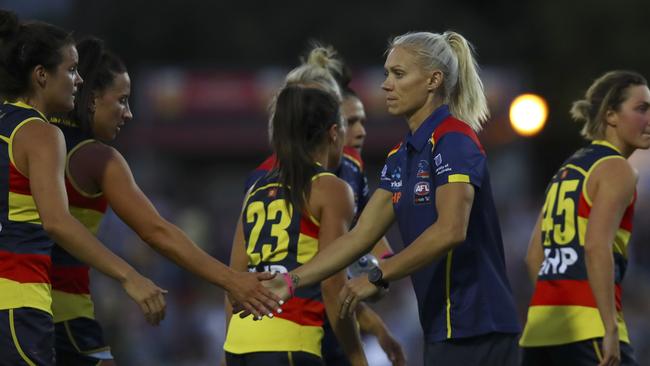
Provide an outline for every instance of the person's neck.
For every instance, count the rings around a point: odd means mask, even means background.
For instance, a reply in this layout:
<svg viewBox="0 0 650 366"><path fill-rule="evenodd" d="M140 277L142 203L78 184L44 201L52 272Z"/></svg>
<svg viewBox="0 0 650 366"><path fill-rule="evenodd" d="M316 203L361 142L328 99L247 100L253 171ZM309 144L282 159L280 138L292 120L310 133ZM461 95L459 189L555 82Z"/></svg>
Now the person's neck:
<svg viewBox="0 0 650 366"><path fill-rule="evenodd" d="M407 122L410 130L413 135L417 130L428 117L438 108L443 105L443 101L438 98L436 98L430 101L429 101L422 107L409 116L407 116Z"/></svg>
<svg viewBox="0 0 650 366"><path fill-rule="evenodd" d="M329 157L329 153L328 149L324 148L325 149L319 149L311 154L312 160L316 163L323 167L324 169L328 170L330 167Z"/></svg>
<svg viewBox="0 0 650 366"><path fill-rule="evenodd" d="M42 99L37 96L22 96L17 98L16 97L16 101L21 102L35 109L45 115L49 115L47 110L46 105Z"/></svg>
<svg viewBox="0 0 650 366"><path fill-rule="evenodd" d="M623 141L619 137L614 129L608 128L605 133L605 138L603 139L615 147L616 147L623 157L627 158L632 155L636 149L635 147L631 146Z"/></svg>

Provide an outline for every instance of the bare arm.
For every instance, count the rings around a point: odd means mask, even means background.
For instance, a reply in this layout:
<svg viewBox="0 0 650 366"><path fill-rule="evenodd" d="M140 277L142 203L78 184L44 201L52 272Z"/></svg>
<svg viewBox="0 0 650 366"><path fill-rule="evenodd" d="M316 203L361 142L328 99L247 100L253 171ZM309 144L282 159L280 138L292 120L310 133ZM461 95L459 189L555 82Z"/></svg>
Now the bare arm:
<svg viewBox="0 0 650 366"><path fill-rule="evenodd" d="M383 274L383 278L387 281L392 281L400 279L427 265L436 259L444 255L456 246L464 242L466 236L468 224L474 197L474 186L464 183L450 183L436 188L436 209L439 219L428 228L410 245L399 253L380 264Z"/></svg>
<svg viewBox="0 0 650 366"><path fill-rule="evenodd" d="M360 303L357 308L356 313L359 325L362 331L366 333L369 333L376 337L379 344L385 352L387 357L394 366L401 366L406 365L406 358L401 345L393 336L385 324L377 313L364 303Z"/></svg>
<svg viewBox="0 0 650 366"><path fill-rule="evenodd" d="M65 163L65 145L62 133L57 127L37 121L25 124L15 135L13 145L13 151L18 169L26 174L30 181L30 188L44 228L51 237L55 241L74 256L105 274L121 282L126 291L140 306L149 322L156 324L164 317L165 303L163 295L164 291L142 276L123 260L107 249L78 221L69 213L67 195L65 189L63 175Z"/></svg>
<svg viewBox="0 0 650 366"><path fill-rule="evenodd" d="M447 253L455 247L465 241L474 195L474 186L464 183L450 183L436 188L436 207L439 219L430 226L412 243L398 254L380 262L379 266L383 273L383 279L388 282L400 279L414 272ZM381 290L369 282L366 274L362 275L347 282L345 287L339 296L341 301L341 316L353 314L359 302L377 293Z"/></svg>
<svg viewBox="0 0 650 366"><path fill-rule="evenodd" d="M321 251L310 261L292 272L299 277L298 286L304 286L316 283L323 279L344 268L363 254L384 235L394 220L394 212L392 206L392 196L390 192L379 188L373 195L361 215L355 227L349 232L340 237Z"/></svg>
<svg viewBox="0 0 650 366"><path fill-rule="evenodd" d="M374 256L378 259L383 259L381 258L387 255L391 255L394 253L386 237L382 236L380 240L376 243L374 247L372 248L371 253Z"/></svg>
<svg viewBox="0 0 650 366"><path fill-rule="evenodd" d="M310 201L310 207L316 207L320 213L319 250L327 250L335 240L346 232L354 215L352 194L347 184L337 178L323 177L314 183ZM325 304L327 315L333 330L350 361L354 365L367 365L360 338L356 325L356 320L354 316L343 319L339 318L338 294L344 285L347 278L345 271L339 271L321 283L323 300ZM340 197L336 200L331 200L331 197Z"/></svg>
<svg viewBox="0 0 650 366"><path fill-rule="evenodd" d="M184 232L161 216L150 201L137 185L127 163L119 152L113 148L100 143L93 143L85 146L76 153L80 159L90 160L94 164L102 167L94 177L110 205L117 215L128 225L147 243L163 255L189 271L211 283L226 289L248 309L253 310L256 315L268 314L279 307L273 295L258 283L255 274L235 272L197 246ZM244 299L251 299L247 303Z"/></svg>
<svg viewBox="0 0 650 366"><path fill-rule="evenodd" d="M537 280L537 277L540 270L540 267L544 259L544 255L543 250L541 243L541 222L543 213L540 213L539 217L533 230L529 242L526 258L525 260L529 276L534 286Z"/></svg>
<svg viewBox="0 0 650 366"><path fill-rule="evenodd" d="M610 159L600 164L592 173L587 183L588 194L592 199L592 206L586 231L584 248L587 273L590 286L594 295L605 330L605 337L603 341L603 357L605 362L610 358L620 360L617 314L615 302L613 244L616 233L626 208L632 202L637 178L626 160L620 159Z"/></svg>

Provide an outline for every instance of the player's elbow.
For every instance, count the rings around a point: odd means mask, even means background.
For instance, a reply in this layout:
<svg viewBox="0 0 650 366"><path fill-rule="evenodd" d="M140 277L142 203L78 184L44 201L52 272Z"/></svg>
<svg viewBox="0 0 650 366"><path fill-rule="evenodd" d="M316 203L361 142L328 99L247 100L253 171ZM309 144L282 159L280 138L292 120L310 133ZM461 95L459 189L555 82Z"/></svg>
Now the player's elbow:
<svg viewBox="0 0 650 366"><path fill-rule="evenodd" d="M447 238L446 242L449 249L453 249L459 245L465 242L467 235L467 228L465 225L458 224L454 225L450 225L447 231Z"/></svg>
<svg viewBox="0 0 650 366"><path fill-rule="evenodd" d="M41 215L41 219L43 228L50 237L57 241L64 236L67 230L66 219L71 218L68 213L67 215L62 213L58 215Z"/></svg>

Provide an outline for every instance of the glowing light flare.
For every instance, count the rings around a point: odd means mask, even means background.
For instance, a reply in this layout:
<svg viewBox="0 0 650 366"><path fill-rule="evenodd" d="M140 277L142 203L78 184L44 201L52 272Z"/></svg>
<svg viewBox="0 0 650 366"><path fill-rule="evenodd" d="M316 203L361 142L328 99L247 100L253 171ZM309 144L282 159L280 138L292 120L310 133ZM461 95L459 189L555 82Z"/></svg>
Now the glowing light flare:
<svg viewBox="0 0 650 366"><path fill-rule="evenodd" d="M546 101L540 96L533 94L522 94L512 101L509 114L511 126L519 135L526 136L534 136L542 130L546 123L548 115L548 109Z"/></svg>

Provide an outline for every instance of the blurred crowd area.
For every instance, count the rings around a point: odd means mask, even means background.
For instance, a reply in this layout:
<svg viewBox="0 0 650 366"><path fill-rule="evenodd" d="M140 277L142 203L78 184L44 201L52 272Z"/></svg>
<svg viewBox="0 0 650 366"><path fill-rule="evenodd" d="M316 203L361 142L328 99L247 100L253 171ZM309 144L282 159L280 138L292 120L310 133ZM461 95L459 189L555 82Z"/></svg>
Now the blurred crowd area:
<svg viewBox="0 0 650 366"><path fill-rule="evenodd" d="M623 68L636 70L650 78L650 53L646 45L650 29L648 0L505 1L460 0L443 2L411 0L400 2L369 1L314 3L294 0L278 2L221 2L193 0L150 3L142 0L0 0L0 7L16 11L22 18L48 21L74 31L76 37L92 34L101 38L126 61L133 83L132 105L135 118L123 130L115 145L126 157L140 186L165 218L181 227L200 247L226 263L243 198L243 184L247 174L269 154L265 110L287 71L295 66L313 38L334 45L352 68L353 86L366 106L368 136L363 155L371 187L375 189L386 152L407 133L405 122L386 115L381 88L383 56L388 38L413 30L443 31L451 28L467 37L476 47L490 106L491 120L479 136L487 151L492 182L504 239L508 271L522 324L532 289L523 261L533 225L542 205L545 186L561 162L586 142L579 137L579 127L569 121L568 110L572 101L580 98L593 79L607 70ZM136 305L126 297L119 284L93 272L92 283L98 319L104 325L106 336L120 365L194 366L217 365L221 359L225 328L223 291L182 270L144 244L134 233L109 211L102 225L101 237L108 246L168 291L166 320L158 327L148 326ZM623 307L638 361L644 366L650 363L650 224L650 151L636 152L631 160L640 173L634 227L629 252L630 263L623 286ZM393 284L387 297L373 305L405 349L411 365L421 364L422 337L415 298L409 279ZM531 91L545 97L549 106L549 121L541 133L528 139L516 135L509 125L508 107L515 95ZM365 349L371 366L389 365L376 341L366 336ZM398 250L403 246L395 228L388 234L392 247Z"/></svg>

